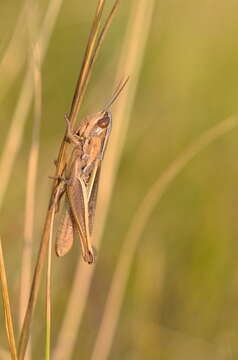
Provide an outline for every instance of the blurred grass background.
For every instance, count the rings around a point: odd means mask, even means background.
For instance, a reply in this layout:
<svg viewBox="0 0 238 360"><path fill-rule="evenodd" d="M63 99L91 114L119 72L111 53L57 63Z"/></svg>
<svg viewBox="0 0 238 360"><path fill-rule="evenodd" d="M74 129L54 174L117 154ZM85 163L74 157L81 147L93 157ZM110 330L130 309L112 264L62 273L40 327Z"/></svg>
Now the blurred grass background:
<svg viewBox="0 0 238 360"><path fill-rule="evenodd" d="M238 279L237 274L238 200L237 129L212 145L196 157L177 178L163 198L151 217L141 240L134 263L110 359L162 360L197 359L238 359ZM238 77L237 16L238 6L236 1L192 0L163 0L156 3L125 148L122 157L88 303L73 359L88 359L94 342L115 263L130 222L144 195L159 175L184 148L211 126L237 112ZM81 2L71 0L63 3L42 69L43 91L43 116L42 120L35 233L36 255L50 193L50 181L47 177L54 172L53 160L56 156L65 126L63 115L69 108L95 6L96 1ZM31 114L24 133L24 137L0 216L1 229L13 308L17 317L18 298L25 202L26 169L31 135ZM114 75L121 49L131 1L123 1L103 46L92 76L81 116L100 109L112 92ZM72 252L63 260L54 257L53 300L53 344L65 308L79 251L78 243ZM0 26L1 34L0 55L2 59L10 40L23 2L13 1L0 3L1 22ZM24 74L25 67L1 100L0 145L2 149ZM44 340L42 336L42 315L44 304L42 297L34 322L34 348L40 350ZM23 35L19 50L12 62L13 67L21 51L27 55L27 36ZM2 90L8 86L8 72L0 69ZM39 25L48 2L42 0L39 4ZM39 353L34 359L43 358ZM0 319L3 325L3 312Z"/></svg>

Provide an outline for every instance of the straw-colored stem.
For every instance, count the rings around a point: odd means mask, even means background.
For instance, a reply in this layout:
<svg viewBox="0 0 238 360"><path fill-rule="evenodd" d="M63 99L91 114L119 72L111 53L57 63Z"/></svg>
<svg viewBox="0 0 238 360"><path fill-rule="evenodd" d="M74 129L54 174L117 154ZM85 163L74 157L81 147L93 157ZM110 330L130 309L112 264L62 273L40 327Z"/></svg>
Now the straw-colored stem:
<svg viewBox="0 0 238 360"><path fill-rule="evenodd" d="M76 87L76 89L72 103L69 117L72 127L76 123L77 117L79 112L87 82L89 78L89 74L91 69L92 63L92 57L96 43L103 10L105 4L105 0L99 0L97 6L95 15L88 41L83 62L81 69Z"/></svg>
<svg viewBox="0 0 238 360"><path fill-rule="evenodd" d="M93 63L92 58L93 58L94 50L97 42L96 42L99 31L100 22L105 2L105 0L98 0L98 4L96 10L94 18L89 35L87 44L81 67L74 94L71 106L69 115L68 116L71 127L73 128L76 122L85 92L87 87L88 81L90 76ZM65 167L65 160L64 158L67 150L68 144L65 140L67 133L66 129L65 135L61 144L58 157L57 162L56 176L61 176ZM57 187L57 182L53 185Z"/></svg>
<svg viewBox="0 0 238 360"><path fill-rule="evenodd" d="M51 339L51 278L52 258L52 237L50 237L48 255L47 277L47 283L46 288L47 286L46 293L46 331L45 336L46 334L45 347L45 360L50 360Z"/></svg>
<svg viewBox="0 0 238 360"><path fill-rule="evenodd" d="M48 246L49 235L52 222L53 214L53 206L51 206L48 211L46 220L43 232L43 237L41 243L40 249L38 254L37 265L35 269L34 275L31 288L30 297L28 303L26 314L25 314L23 327L21 333L18 351L19 360L23 360L24 358L27 345L29 338L30 331L30 327L32 320L32 316L36 301L39 290L41 274L43 269L44 261L46 257Z"/></svg>
<svg viewBox="0 0 238 360"><path fill-rule="evenodd" d="M121 0L116 0L114 3L112 8L107 18L99 35L96 43L93 55L92 56L91 63L92 65L97 55L102 43L107 32L110 26L116 11L118 7Z"/></svg>
<svg viewBox="0 0 238 360"><path fill-rule="evenodd" d="M46 331L45 352L45 360L50 360L51 354L51 302L52 304L51 295L51 288L52 268L52 251L53 233L53 229L55 214L55 208L54 206L52 217L52 222L50 226L49 241L48 258L47 271L46 292ZM58 190L59 192L59 187Z"/></svg>
<svg viewBox="0 0 238 360"><path fill-rule="evenodd" d="M19 343L19 359L23 360L24 358L29 337L33 314L38 294L43 268L45 261L49 240L50 230L54 215L54 206L57 192L60 185L60 181L54 180L49 207L47 213L39 251L32 284L30 296ZM99 0L90 34L78 81L76 87L69 116L72 127L75 124L83 97L85 92L88 80L92 67L92 55L94 50L91 46L91 42L96 45L96 39L99 29L99 25L101 18L104 1ZM65 156L68 144L65 140L67 136L64 136L59 152L56 164L57 166L55 174L56 179L62 176L65 165Z"/></svg>
<svg viewBox="0 0 238 360"><path fill-rule="evenodd" d="M34 52L33 55L33 63L28 65L33 67L34 81L34 118L32 130L32 141L29 156L27 176L26 199L25 221L24 228L24 239L22 255L22 264L20 282L20 295L19 328L22 326L30 290L30 286L32 275L32 263L33 241L34 212L35 206L36 183L39 152L39 145L40 125L42 110L42 95L41 72L39 60L39 50L36 46L32 46Z"/></svg>
<svg viewBox="0 0 238 360"><path fill-rule="evenodd" d="M6 273L3 254L1 238L0 239L0 279L3 302L3 305L5 318L5 322L8 341L9 345L9 349L11 354L11 359L13 360L17 360L17 355L15 339L13 324L12 318L12 314L10 304L8 287Z"/></svg>
<svg viewBox="0 0 238 360"><path fill-rule="evenodd" d="M92 360L106 360L109 355L118 321L127 283L130 273L131 267L140 238L153 211L164 194L170 185L184 168L192 159L209 145L238 126L238 117L231 117L221 122L210 129L203 134L196 140L179 156L171 164L162 174L146 194L134 216L130 227L124 242L114 274L111 284L98 334L91 359Z"/></svg>
<svg viewBox="0 0 238 360"><path fill-rule="evenodd" d="M114 112L113 110L113 129L108 151L104 160L101 182L105 190L103 196L99 193L96 217L94 243L99 248L107 215L118 166L127 131L140 72L151 20L151 17L154 1L144 1L144 3L135 1L131 9L127 30L117 72L117 79L121 79L121 74L129 75L130 79L117 104ZM54 360L59 360L70 359L73 353L73 349L76 342L80 325L86 304L92 278L95 267L89 269L83 262L79 261L76 271L72 288L66 310L53 356ZM80 287L80 298L77 294ZM77 312L74 311L77 307Z"/></svg>
<svg viewBox="0 0 238 360"><path fill-rule="evenodd" d="M3 149L4 149L0 159L0 171L1 175L0 190L0 209L1 209L13 167L16 157L21 145L25 123L30 110L34 90L34 84L32 72L32 68L28 67L20 92L20 94L13 116L8 134L6 138L6 142ZM51 0L48 7L42 26L40 28L40 33L35 46L39 46L41 50L40 61L42 63L44 59L52 32L63 0Z"/></svg>

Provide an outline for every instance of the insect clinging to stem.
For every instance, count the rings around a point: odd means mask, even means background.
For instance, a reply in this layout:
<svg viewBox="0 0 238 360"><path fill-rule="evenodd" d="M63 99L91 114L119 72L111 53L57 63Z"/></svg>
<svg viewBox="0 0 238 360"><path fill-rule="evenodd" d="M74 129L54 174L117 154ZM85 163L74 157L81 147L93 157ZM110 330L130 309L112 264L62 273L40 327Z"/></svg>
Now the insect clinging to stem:
<svg viewBox="0 0 238 360"><path fill-rule="evenodd" d="M89 264L95 263L95 254L91 242L99 181L100 177L101 165L107 145L112 125L112 117L110 108L124 88L129 78L127 78L123 81L121 81L115 90L110 101L104 106L103 110L89 116L82 120L75 132L72 130L67 114L65 117L67 124L67 139L73 146L72 152L64 170L63 187L59 199L65 192L65 205L62 220L56 238L56 243L55 248L57 256L63 256L69 251L72 246L76 234L80 238L83 260Z"/></svg>

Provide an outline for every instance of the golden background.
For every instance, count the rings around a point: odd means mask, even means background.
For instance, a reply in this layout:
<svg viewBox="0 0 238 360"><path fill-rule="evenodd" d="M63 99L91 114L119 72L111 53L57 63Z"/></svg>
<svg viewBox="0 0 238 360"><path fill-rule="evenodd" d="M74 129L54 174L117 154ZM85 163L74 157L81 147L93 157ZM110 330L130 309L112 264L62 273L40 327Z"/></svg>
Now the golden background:
<svg viewBox="0 0 238 360"><path fill-rule="evenodd" d="M132 260L122 306L109 359L140 360L237 359L238 349L238 163L238 131L235 127L196 155L173 180L146 220ZM129 123L123 148L118 148L120 158L98 258L80 328L77 332L72 359L90 359L94 346L114 271L133 218L147 193L172 162L204 132L231 116L236 116L238 108L238 39L237 1L209 0L194 1L184 0L149 0L152 14L144 19L135 36L140 42L148 25L148 37L145 41L134 99L129 117ZM95 8L96 1L70 1L63 1L41 69L42 91L42 108L39 162L37 173L33 264L35 262L50 194L51 182L48 177L54 173L54 163L65 128L64 114L69 110ZM0 96L1 106L0 151L3 152L11 122L20 96L25 75L28 70L32 36L40 31L43 18L50 1L28 2L28 7L33 6L29 21L23 21L18 31L14 32L25 2L12 0L0 4L1 21L0 68L1 79ZM18 335L19 288L25 213L26 178L32 128L33 112L32 105L1 208L0 219L0 233L2 238L14 318ZM122 0L118 12L106 37L95 65L80 116L97 111L107 102L116 84L115 77L129 22L136 22L137 18L130 15L135 2ZM67 305L80 252L78 240L66 258L59 259L53 254L52 348L54 348ZM33 323L33 339L34 359L44 359L45 319L44 280ZM124 74L122 69L121 77L129 75L128 94L134 81L133 72ZM0 311L1 334L5 332L3 312ZM1 335L0 347L7 348L6 336ZM101 198L107 190L107 183L101 182ZM104 13L109 11L113 1L108 1ZM105 175L109 166L114 166L109 161L103 170ZM9 43L14 42L6 61ZM110 142L106 152L110 154L113 143ZM81 290L79 285L78 296L80 302ZM100 212L96 218L100 224ZM118 99L117 109L121 106Z"/></svg>

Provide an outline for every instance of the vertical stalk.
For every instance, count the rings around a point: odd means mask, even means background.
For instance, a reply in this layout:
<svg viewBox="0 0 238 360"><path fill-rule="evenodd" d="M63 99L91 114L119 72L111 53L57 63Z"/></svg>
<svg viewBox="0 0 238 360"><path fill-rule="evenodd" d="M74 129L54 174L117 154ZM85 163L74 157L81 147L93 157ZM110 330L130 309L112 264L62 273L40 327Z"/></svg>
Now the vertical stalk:
<svg viewBox="0 0 238 360"><path fill-rule="evenodd" d="M2 246L1 237L0 240L0 279L3 302L3 305L5 318L5 322L8 341L9 345L9 349L11 354L11 359L13 360L17 360L17 353L15 339L13 324L11 308L10 304L8 286L5 267Z"/></svg>

